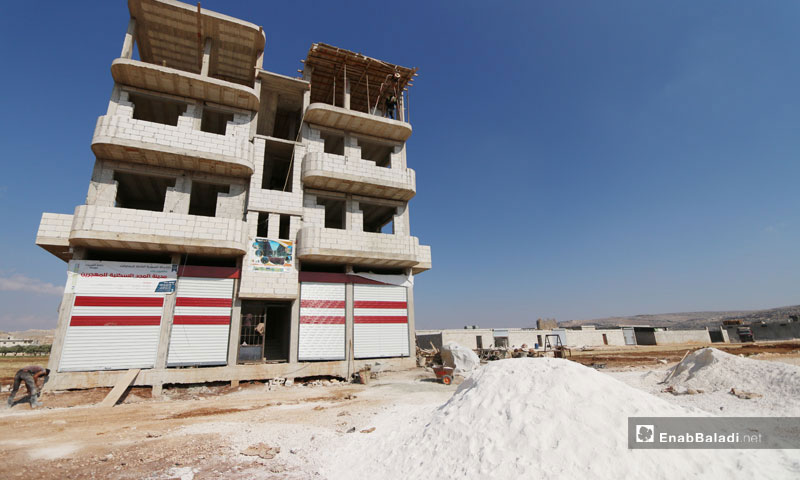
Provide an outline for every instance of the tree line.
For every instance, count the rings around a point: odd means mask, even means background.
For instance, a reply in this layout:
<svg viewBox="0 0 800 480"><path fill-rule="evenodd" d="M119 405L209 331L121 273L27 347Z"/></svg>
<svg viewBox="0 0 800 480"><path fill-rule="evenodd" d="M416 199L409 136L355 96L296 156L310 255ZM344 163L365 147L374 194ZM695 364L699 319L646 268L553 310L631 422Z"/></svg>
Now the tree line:
<svg viewBox="0 0 800 480"><path fill-rule="evenodd" d="M50 354L51 345L14 345L16 346L0 347L0 356L6 356L10 355L19 356L37 356Z"/></svg>

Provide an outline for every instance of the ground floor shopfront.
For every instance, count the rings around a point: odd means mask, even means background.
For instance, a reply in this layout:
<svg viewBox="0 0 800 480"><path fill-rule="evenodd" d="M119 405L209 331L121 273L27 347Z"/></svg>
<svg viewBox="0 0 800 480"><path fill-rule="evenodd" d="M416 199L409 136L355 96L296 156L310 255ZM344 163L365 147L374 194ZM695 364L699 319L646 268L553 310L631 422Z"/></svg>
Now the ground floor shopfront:
<svg viewBox="0 0 800 480"><path fill-rule="evenodd" d="M49 366L54 373L48 386L52 389L87 388L113 385L126 369L142 369L133 385L151 385L158 391L162 385L331 375L346 378L364 365L379 363L388 368L412 367L415 363L411 355L414 338L413 287L404 276L381 275L379 280L352 273L299 272L295 298L244 298L239 295L242 267L92 260L72 260L70 266Z"/></svg>

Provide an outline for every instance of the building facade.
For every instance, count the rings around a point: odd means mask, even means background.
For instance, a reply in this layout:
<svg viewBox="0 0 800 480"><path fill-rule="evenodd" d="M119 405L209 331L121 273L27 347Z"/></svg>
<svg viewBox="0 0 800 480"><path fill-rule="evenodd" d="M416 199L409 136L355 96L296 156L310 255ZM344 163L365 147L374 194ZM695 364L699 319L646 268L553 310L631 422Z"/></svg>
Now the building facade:
<svg viewBox="0 0 800 480"><path fill-rule="evenodd" d="M110 63L114 86L107 110L97 121L91 145L95 160L85 204L77 206L72 214L43 213L36 243L70 265L51 356L52 389L112 385L122 369L143 368L134 384L160 388L161 384L321 375L347 376L362 364L378 361L395 366L413 366L414 326L413 277L431 267L431 250L410 233L409 201L416 193L415 171L407 167L406 143L412 131L404 103L417 71L323 44L312 44L298 79L262 70L265 34L257 25L172 0L129 0L130 20L119 57Z"/></svg>

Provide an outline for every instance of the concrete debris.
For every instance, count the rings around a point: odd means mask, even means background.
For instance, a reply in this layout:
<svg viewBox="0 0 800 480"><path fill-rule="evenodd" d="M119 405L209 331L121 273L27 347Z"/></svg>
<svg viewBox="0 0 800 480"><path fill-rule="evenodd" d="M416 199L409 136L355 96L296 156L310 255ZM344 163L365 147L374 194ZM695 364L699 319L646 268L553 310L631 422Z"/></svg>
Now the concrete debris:
<svg viewBox="0 0 800 480"><path fill-rule="evenodd" d="M280 453L280 447L273 447L269 446L264 443L259 443L250 446L241 452L242 455L251 456L257 456L264 459L272 459Z"/></svg>
<svg viewBox="0 0 800 480"><path fill-rule="evenodd" d="M372 427L368 429L361 430L360 433L371 433L376 430L376 427Z"/></svg>
<svg viewBox="0 0 800 480"><path fill-rule="evenodd" d="M732 388L729 393L741 399L747 399L760 398L764 396L758 393L739 390Z"/></svg>

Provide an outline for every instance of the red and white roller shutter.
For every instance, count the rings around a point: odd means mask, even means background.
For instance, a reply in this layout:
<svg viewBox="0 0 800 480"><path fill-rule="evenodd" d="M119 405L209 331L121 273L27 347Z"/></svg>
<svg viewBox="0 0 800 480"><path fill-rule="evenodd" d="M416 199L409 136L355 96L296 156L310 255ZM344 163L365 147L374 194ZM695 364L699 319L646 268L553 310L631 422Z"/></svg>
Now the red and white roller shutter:
<svg viewBox="0 0 800 480"><path fill-rule="evenodd" d="M355 358L397 357L409 355L409 343L407 297L406 287L385 285L354 284L354 323L353 342Z"/></svg>
<svg viewBox="0 0 800 480"><path fill-rule="evenodd" d="M67 291L75 294L58 367L58 371L88 371L154 367L157 351L165 296L174 281L175 274L173 266L168 264L146 264L127 262L71 261L69 268Z"/></svg>
<svg viewBox="0 0 800 480"><path fill-rule="evenodd" d="M300 300L300 318L298 344L298 360L343 360L345 356L345 283L328 283L302 282Z"/></svg>
<svg viewBox="0 0 800 480"><path fill-rule="evenodd" d="M233 278L179 276L177 287L177 295L167 361L167 366L202 365L226 365L227 361L234 282ZM203 267L203 271L209 271L209 267ZM184 269L181 274L189 273Z"/></svg>

